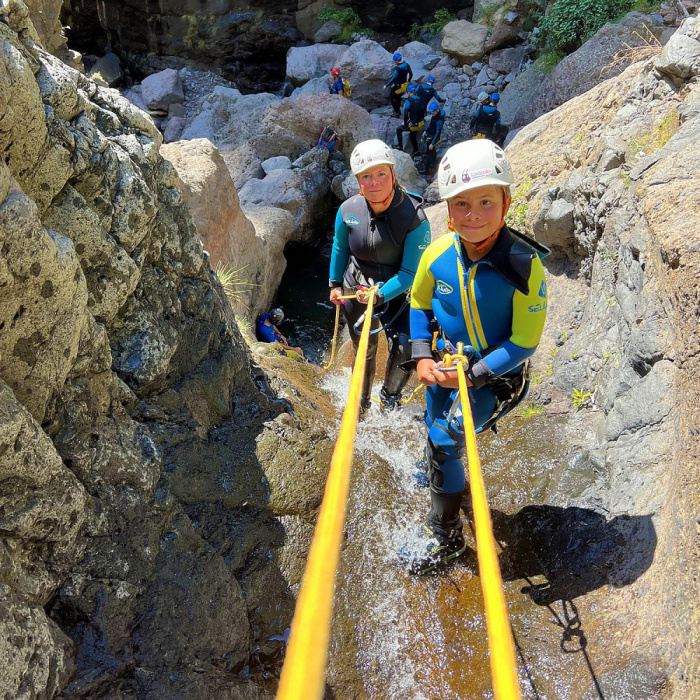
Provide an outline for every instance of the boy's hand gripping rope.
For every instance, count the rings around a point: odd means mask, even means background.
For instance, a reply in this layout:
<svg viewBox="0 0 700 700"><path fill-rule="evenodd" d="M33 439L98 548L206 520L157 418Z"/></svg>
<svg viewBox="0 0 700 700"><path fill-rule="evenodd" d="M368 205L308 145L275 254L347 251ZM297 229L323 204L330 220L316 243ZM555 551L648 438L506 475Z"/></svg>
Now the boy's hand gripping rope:
<svg viewBox="0 0 700 700"><path fill-rule="evenodd" d="M376 287L369 290L366 314L350 383L350 389L330 467L323 499L291 628L291 633L277 696L277 700L321 700L324 692L324 681L329 643L335 575L342 541L354 445L372 316L376 293Z"/></svg>
<svg viewBox="0 0 700 700"><path fill-rule="evenodd" d="M496 700L519 700L520 696L513 636L508 617L492 524L478 452L475 430L466 381L465 366L469 360L464 353L464 344L458 343L456 355L445 355L444 366L451 367L456 362L463 419L474 519L480 577L485 606L494 694Z"/></svg>

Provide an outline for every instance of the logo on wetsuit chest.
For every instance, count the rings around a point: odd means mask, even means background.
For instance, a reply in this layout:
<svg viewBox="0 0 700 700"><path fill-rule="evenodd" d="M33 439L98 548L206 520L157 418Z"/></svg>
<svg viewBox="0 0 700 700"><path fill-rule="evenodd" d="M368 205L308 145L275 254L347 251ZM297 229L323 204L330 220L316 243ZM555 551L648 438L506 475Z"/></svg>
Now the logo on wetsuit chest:
<svg viewBox="0 0 700 700"><path fill-rule="evenodd" d="M445 295L451 294L453 292L453 288L448 284L440 280L436 280L436 288L439 293Z"/></svg>
<svg viewBox="0 0 700 700"><path fill-rule="evenodd" d="M360 224L360 223L359 219L353 216L350 216L343 220L348 226L356 226Z"/></svg>

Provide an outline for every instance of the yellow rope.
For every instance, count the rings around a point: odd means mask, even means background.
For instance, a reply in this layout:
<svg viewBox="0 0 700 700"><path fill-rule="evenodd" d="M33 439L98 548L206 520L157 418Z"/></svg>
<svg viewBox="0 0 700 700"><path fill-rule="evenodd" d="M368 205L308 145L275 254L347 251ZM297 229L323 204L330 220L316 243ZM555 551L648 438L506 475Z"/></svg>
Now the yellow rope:
<svg viewBox="0 0 700 700"><path fill-rule="evenodd" d="M335 575L342 541L355 437L359 415L360 402L376 289L370 289L366 313L350 384L350 389L331 463L324 496L292 624L290 638L277 696L277 700L321 700L324 692L325 674L329 643Z"/></svg>
<svg viewBox="0 0 700 700"><path fill-rule="evenodd" d="M444 364L447 368L456 360L466 445L480 577L485 606L494 694L496 700L519 700L520 694L512 632L509 621L490 514L477 445L475 428L467 388L462 344L458 344L458 355L445 355Z"/></svg>

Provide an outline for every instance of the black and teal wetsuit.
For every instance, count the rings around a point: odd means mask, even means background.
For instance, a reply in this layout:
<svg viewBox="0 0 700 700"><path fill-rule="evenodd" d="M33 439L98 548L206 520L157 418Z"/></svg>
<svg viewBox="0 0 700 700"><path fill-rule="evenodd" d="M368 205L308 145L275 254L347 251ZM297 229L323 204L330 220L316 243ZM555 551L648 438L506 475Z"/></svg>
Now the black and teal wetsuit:
<svg viewBox="0 0 700 700"><path fill-rule="evenodd" d="M412 288L410 322L413 359L430 358L435 323L439 326L445 338L454 346L461 342L478 350L484 358L470 365L467 374L472 383L469 394L475 427L480 428L493 416L497 406L495 379L516 377L539 344L546 316L547 288L541 258L550 252L545 246L503 226L493 248L480 260L473 262L467 257L457 234L446 234L430 245L422 257ZM428 442L430 488L438 494L457 494L465 488L465 476L460 457L464 444L462 408L455 406L452 420L448 422L448 415L459 395L458 390L435 386L427 388L426 423L429 429Z"/></svg>
<svg viewBox="0 0 700 700"><path fill-rule="evenodd" d="M409 132L410 138L414 153L419 153L419 147L417 137L418 132L424 127L425 111L425 107L420 99L417 95L413 94L407 97L404 105L403 124L397 128L396 132L399 150L403 148L403 132Z"/></svg>
<svg viewBox="0 0 700 700"><path fill-rule="evenodd" d="M427 156L426 173L430 171L435 165L437 154L437 147L441 140L446 114L444 109L441 109L432 116L424 135L425 140L426 138ZM432 144L432 149L428 148Z"/></svg>
<svg viewBox="0 0 700 700"><path fill-rule="evenodd" d="M401 63L395 66L391 76L385 85L390 88L390 101L396 115L400 114L401 96L405 91L408 84L413 77L413 73L411 67L406 61L402 61Z"/></svg>
<svg viewBox="0 0 700 700"><path fill-rule="evenodd" d="M343 203L337 212L330 268L330 286L349 288L372 283L380 285L380 318L373 322L372 330L378 330L381 323L387 338L389 349L382 395L384 399L397 400L411 373L400 366L410 360L409 329L409 305L406 292L411 286L422 254L431 241L430 226L423 211L421 198L397 188L389 208L382 215L375 215L363 195L356 195ZM362 395L364 406L368 405L375 371L378 333L370 336L365 378ZM368 306L348 299L343 307L355 351L359 342L361 327L356 332L353 327Z"/></svg>
<svg viewBox="0 0 700 700"><path fill-rule="evenodd" d="M469 128L474 135L481 135L489 139L493 139L498 136L500 129L500 122L501 116L499 111L495 106L489 105L480 105L476 110L470 122Z"/></svg>
<svg viewBox="0 0 700 700"><path fill-rule="evenodd" d="M422 84L417 88L416 94L421 100L425 109L433 97L441 104L445 102L446 100L440 96L434 87L426 84Z"/></svg>

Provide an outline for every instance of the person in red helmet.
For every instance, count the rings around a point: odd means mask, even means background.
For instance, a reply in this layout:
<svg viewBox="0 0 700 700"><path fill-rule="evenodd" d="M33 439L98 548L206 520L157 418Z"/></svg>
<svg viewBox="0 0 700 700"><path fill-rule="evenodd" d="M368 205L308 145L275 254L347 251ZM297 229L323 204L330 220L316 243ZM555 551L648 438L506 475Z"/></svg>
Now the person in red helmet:
<svg viewBox="0 0 700 700"><path fill-rule="evenodd" d="M330 72L331 79L330 90L330 94L334 94L343 95L344 86L339 67L333 67Z"/></svg>

